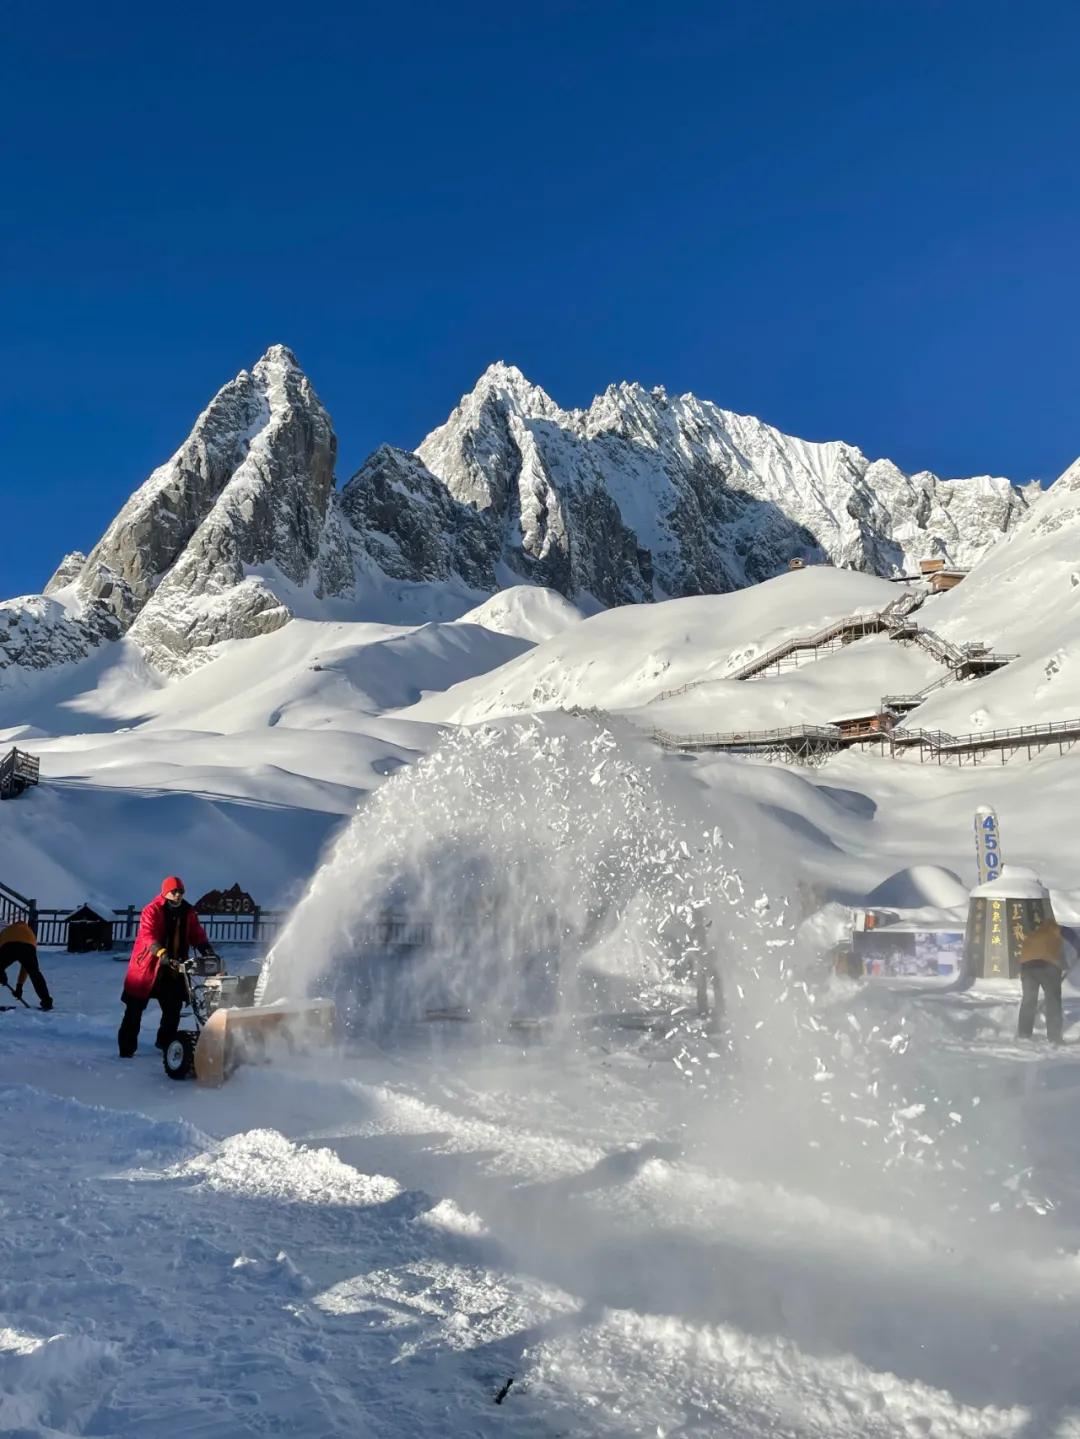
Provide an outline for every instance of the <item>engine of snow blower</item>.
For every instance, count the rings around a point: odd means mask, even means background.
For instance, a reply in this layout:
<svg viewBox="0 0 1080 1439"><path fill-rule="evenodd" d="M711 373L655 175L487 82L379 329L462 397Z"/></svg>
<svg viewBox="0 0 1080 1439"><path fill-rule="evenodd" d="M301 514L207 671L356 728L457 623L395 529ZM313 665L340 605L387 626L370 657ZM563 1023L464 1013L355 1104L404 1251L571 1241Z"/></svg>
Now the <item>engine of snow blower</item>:
<svg viewBox="0 0 1080 1439"><path fill-rule="evenodd" d="M223 959L216 954L192 957L179 963L177 967L184 981L187 1004L196 1029L180 1029L163 1052L163 1065L168 1076L175 1080L185 1079L194 1073L196 1051L199 1038L211 1015L219 1009L252 1005L257 977L229 975Z"/></svg>
<svg viewBox="0 0 1080 1439"><path fill-rule="evenodd" d="M193 1075L202 1085L219 1086L242 1064L264 1064L279 1050L292 1053L333 1045L336 1033L336 1009L332 999L316 999L255 1005L256 976L229 976L220 956L212 955L188 959L178 966L184 980L187 1004L196 1029L180 1029L163 1054L164 1069L171 1079L181 1080Z"/></svg>

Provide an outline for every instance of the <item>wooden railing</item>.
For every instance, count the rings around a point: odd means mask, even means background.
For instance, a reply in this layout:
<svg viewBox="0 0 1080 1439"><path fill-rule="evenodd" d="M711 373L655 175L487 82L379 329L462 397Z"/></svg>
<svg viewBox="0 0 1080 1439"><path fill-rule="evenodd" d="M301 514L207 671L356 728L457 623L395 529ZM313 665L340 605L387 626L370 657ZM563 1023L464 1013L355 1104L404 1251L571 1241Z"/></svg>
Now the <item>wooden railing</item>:
<svg viewBox="0 0 1080 1439"><path fill-rule="evenodd" d="M38 758L13 747L0 761L0 800L14 798L30 787L37 785L39 781L40 762Z"/></svg>
<svg viewBox="0 0 1080 1439"><path fill-rule="evenodd" d="M198 915L211 944L265 945L273 942L284 925L291 911L258 908L246 915ZM72 910L64 908L40 908L35 901L0 883L0 928L16 920L30 923L42 947L67 947ZM354 939L359 949L422 948L432 940L432 926L427 920L418 920L402 912L387 909L358 927ZM130 948L138 932L142 908L131 906L101 917L110 920L113 949Z"/></svg>
<svg viewBox="0 0 1080 1439"><path fill-rule="evenodd" d="M0 928L16 921L26 921L29 914L35 902L0 882Z"/></svg>

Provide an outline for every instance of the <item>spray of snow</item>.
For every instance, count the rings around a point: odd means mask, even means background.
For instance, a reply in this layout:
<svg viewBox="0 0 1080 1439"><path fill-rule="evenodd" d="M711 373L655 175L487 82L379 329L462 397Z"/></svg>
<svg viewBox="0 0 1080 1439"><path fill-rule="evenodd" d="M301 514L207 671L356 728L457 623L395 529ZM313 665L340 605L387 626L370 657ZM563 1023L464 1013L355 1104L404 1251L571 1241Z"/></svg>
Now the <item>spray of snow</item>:
<svg viewBox="0 0 1080 1439"><path fill-rule="evenodd" d="M558 721L511 723L456 732L437 752L393 777L357 815L290 921L267 966L267 997L309 992L333 972L364 969L365 935L374 915L391 908L432 925L432 940L420 957L399 964L395 982L373 995L365 1013L368 1030L415 1019L434 1006L566 1020L602 1003L652 1007L687 973L695 914L712 917L719 899L743 896L717 817L686 803L677 776L618 743L612 732L586 719L563 716ZM740 905L727 904L725 918L738 918ZM731 944L730 924L718 942Z"/></svg>
<svg viewBox="0 0 1080 1439"><path fill-rule="evenodd" d="M436 753L394 776L355 817L290 920L264 972L266 999L314 993L361 994L353 1031L389 1044L427 1014L470 1016L513 1045L512 1021L543 1021L546 1040L599 1059L596 1019L612 1014L645 1018L633 1041L641 1056L679 1082L667 1092L663 1129L739 1178L805 1192L856 1216L864 1204L916 1228L930 1217L984 1218L1007 1173L1022 1174L1021 1151L998 1111L982 1110L970 1071L941 1066L950 1038L929 997L924 1007L905 997L808 976L786 900L794 856L763 842L734 799L720 815L716 792L697 786L686 766L668 762L585 716L558 716L457 730ZM431 924L431 941L409 957L387 960L371 952L371 918L390 908ZM719 1024L697 1014L697 977L701 962L719 972L725 1015ZM1010 1212L1049 1203L1019 1181ZM998 1126L994 1147L979 1144L984 1123ZM487 1063L458 1051L454 1064Z"/></svg>

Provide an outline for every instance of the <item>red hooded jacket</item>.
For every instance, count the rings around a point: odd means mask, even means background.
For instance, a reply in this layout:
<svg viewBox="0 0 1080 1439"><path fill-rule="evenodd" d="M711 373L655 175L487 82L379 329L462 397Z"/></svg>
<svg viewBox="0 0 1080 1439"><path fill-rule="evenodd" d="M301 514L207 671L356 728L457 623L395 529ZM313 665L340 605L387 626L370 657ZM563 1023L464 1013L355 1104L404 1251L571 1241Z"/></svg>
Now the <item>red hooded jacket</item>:
<svg viewBox="0 0 1080 1439"><path fill-rule="evenodd" d="M159 968L158 950L166 943L166 898L159 894L142 911L139 929L126 973L123 994L124 1001L149 999ZM192 946L199 948L209 946L209 940L192 906L182 899L178 919L178 951L172 958L186 959Z"/></svg>

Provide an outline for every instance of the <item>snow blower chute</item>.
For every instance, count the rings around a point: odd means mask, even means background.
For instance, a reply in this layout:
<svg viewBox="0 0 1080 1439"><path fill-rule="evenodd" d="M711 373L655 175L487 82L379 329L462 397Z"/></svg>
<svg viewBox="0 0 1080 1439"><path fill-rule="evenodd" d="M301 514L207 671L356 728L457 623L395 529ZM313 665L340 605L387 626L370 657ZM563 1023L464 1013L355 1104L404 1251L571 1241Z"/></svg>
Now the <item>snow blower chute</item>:
<svg viewBox="0 0 1080 1439"><path fill-rule="evenodd" d="M171 1079L182 1080L193 1075L202 1085L220 1086L241 1064L263 1064L271 1061L275 1052L292 1054L333 1043L337 1015L333 1001L325 999L253 1006L254 980L228 975L221 957L212 955L188 959L179 965L195 1030L180 1029L163 1053L164 1069Z"/></svg>

